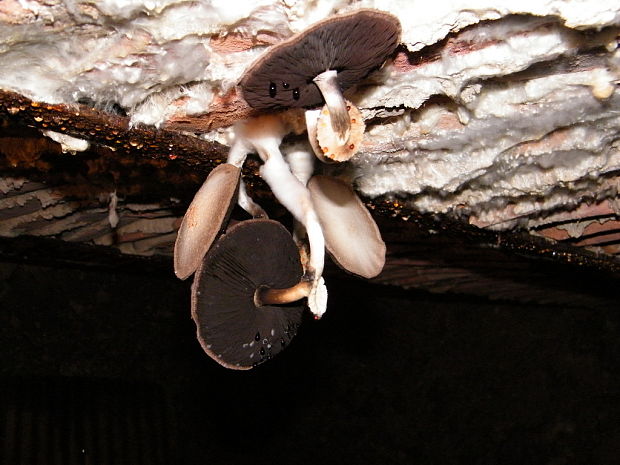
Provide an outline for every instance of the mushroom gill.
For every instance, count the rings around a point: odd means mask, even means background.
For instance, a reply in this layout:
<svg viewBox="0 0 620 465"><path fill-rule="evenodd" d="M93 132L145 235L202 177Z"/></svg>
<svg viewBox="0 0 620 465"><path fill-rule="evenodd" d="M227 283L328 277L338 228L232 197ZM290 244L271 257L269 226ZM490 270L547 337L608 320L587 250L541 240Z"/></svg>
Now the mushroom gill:
<svg viewBox="0 0 620 465"><path fill-rule="evenodd" d="M249 369L270 359L283 350L291 341L301 323L305 305L300 302L287 305L275 305L265 302L257 305L255 298L258 290L294 288L301 281L302 269L297 248L288 231L279 222L263 219L253 219L238 223L230 228L213 246L204 259L196 274L192 288L192 315L197 327L197 336L205 352L224 367L235 369Z"/></svg>
<svg viewBox="0 0 620 465"><path fill-rule="evenodd" d="M372 9L361 9L351 13L333 16L319 22L270 49L247 69L240 82L244 97L250 106L257 109L282 109L300 107L309 108L326 103L331 115L331 124L340 146L346 144L349 138L350 124L345 101L342 93L366 77L373 71L381 67L390 54L395 50L400 40L401 28L398 18L388 13Z"/></svg>

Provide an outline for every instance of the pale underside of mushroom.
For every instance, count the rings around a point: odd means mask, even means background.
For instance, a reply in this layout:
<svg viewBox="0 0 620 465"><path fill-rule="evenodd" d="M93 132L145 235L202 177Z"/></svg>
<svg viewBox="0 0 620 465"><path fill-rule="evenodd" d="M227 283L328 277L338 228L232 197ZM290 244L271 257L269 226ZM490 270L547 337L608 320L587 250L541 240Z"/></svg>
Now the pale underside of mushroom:
<svg viewBox="0 0 620 465"><path fill-rule="evenodd" d="M181 279L185 279L195 272L203 258L222 229L231 211L239 187L240 169L234 165L226 163L218 166L211 172L194 198L183 219L177 235L174 250L174 270L177 277Z"/></svg>
<svg viewBox="0 0 620 465"><path fill-rule="evenodd" d="M308 187L325 236L326 246L332 257L340 267L350 272L365 278L372 278L378 275L383 269L385 262L386 247L377 225L364 205L350 186L342 180L322 175L317 175L310 180Z"/></svg>

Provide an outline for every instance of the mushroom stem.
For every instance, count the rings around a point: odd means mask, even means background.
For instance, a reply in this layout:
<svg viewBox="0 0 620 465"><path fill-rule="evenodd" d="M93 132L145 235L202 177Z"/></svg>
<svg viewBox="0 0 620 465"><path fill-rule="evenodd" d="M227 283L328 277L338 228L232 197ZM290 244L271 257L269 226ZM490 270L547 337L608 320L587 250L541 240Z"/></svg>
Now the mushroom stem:
<svg viewBox="0 0 620 465"><path fill-rule="evenodd" d="M244 210L255 218L268 218L268 216L262 208L249 197L243 179L240 179L237 201L237 204ZM227 159L227 163L231 164L241 169L247 157L247 153L251 152L251 148L243 137L236 137L231 146Z"/></svg>
<svg viewBox="0 0 620 465"><path fill-rule="evenodd" d="M260 307L266 305L274 305L292 303L308 296L312 287L312 282L303 280L297 284L289 288L278 289L261 286L255 291L254 300L256 307Z"/></svg>
<svg viewBox="0 0 620 465"><path fill-rule="evenodd" d="M237 202L240 207L248 213L254 218L268 218L267 214L263 208L255 202L253 200L248 194L243 179L241 179L239 186L238 198Z"/></svg>
<svg viewBox="0 0 620 465"><path fill-rule="evenodd" d="M267 182L275 196L280 202L306 229L310 246L310 254L309 271L317 276L322 274L324 263L324 240L322 230L308 190L291 172L288 166L283 159L281 154L278 150L270 152L269 156L260 169L261 177ZM258 153L262 151L257 147Z"/></svg>
<svg viewBox="0 0 620 465"><path fill-rule="evenodd" d="M227 163L234 165L241 169L246 159L249 152L251 152L251 148L245 140L244 138L236 137L231 145L228 155L227 159ZM240 131L244 128L240 125L236 128L236 132Z"/></svg>
<svg viewBox="0 0 620 465"><path fill-rule="evenodd" d="M238 135L248 143L252 145L264 163L260 168L260 175L270 187L275 197L305 228L307 232L310 251L310 257L305 271L307 276L313 276L310 291L308 295L308 305L311 311L319 318L326 310L326 291L321 277L324 267L325 243L321 225L314 207L310 193L304 183L292 173L290 167L285 161L279 147L283 137L291 130L288 122L278 115L265 115L249 121L239 127ZM308 173L302 174L300 168L297 174L304 179Z"/></svg>
<svg viewBox="0 0 620 465"><path fill-rule="evenodd" d="M285 151L285 158L293 175L305 186L307 185L309 180L314 173L314 163L315 157L313 153L309 151L306 143L303 146L299 145L294 146Z"/></svg>
<svg viewBox="0 0 620 465"><path fill-rule="evenodd" d="M306 229L310 251L310 255L306 270L306 274L314 277L308 297L308 306L318 319L325 312L327 300L325 287L321 277L324 266L324 253L325 243L321 225L313 205L309 190L290 170L278 148L274 149L269 151L268 157L261 157L266 160L260 169L261 177L265 180L278 200ZM261 154L261 148L257 147L257 151Z"/></svg>
<svg viewBox="0 0 620 465"><path fill-rule="evenodd" d="M332 128L337 136L338 144L343 145L348 141L350 132L350 122L345 100L340 89L337 79L337 72L334 70L327 70L314 78L313 80L321 92L329 110L330 114Z"/></svg>

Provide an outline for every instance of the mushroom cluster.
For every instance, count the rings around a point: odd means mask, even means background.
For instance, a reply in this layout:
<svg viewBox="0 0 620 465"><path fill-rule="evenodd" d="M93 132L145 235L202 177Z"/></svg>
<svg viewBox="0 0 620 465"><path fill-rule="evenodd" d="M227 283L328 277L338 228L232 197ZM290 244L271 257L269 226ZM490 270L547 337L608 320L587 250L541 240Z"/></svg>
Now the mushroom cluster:
<svg viewBox="0 0 620 465"><path fill-rule="evenodd" d="M318 319L324 314L327 304L327 290L322 276L326 248L336 264L353 274L370 279L380 273L385 263L385 246L376 223L352 188L342 180L324 175L315 175L315 159L330 163L348 160L357 150L363 137L364 123L359 110L342 96L342 92L381 66L398 45L401 26L395 16L376 10L364 9L324 20L270 49L246 70L240 82L244 98L253 108L273 111L237 124L227 162L212 170L184 216L175 245L174 260L175 273L182 280L196 272L192 289L192 315L198 327L198 337L206 353L226 368L248 369L270 359L285 347L296 333L305 305ZM248 154L255 151L261 159L260 175L269 186L277 200L291 213L295 222L292 236L280 223L267 219L266 211L250 198L241 177L241 170ZM308 132L308 144L293 147L284 156L280 149L283 138L290 133L300 134ZM225 231L230 213L236 203L255 219L241 222Z"/></svg>

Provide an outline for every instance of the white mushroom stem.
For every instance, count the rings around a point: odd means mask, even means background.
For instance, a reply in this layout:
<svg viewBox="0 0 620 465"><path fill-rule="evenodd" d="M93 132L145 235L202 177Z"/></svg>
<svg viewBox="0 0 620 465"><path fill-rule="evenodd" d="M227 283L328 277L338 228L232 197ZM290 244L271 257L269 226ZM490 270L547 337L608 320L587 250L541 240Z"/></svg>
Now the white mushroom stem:
<svg viewBox="0 0 620 465"><path fill-rule="evenodd" d="M227 163L234 165L241 169L247 157L247 153L253 151L243 137L236 137L230 149L227 160ZM255 218L268 218L267 213L256 203L248 196L245 184L241 178L238 193L238 197L237 202L240 207Z"/></svg>
<svg viewBox="0 0 620 465"><path fill-rule="evenodd" d="M252 151L252 148L243 137L236 137L231 145L227 159L227 163L234 165L241 169L247 157L247 154ZM235 132L243 131L244 127L240 125L235 128Z"/></svg>
<svg viewBox="0 0 620 465"><path fill-rule="evenodd" d="M241 178L240 182L237 202L240 207L248 213L254 218L268 218L267 214L262 207L255 202L251 198L247 193L246 187L244 182Z"/></svg>
<svg viewBox="0 0 620 465"><path fill-rule="evenodd" d="M280 202L305 228L307 233L310 251L310 256L306 269L306 278L313 280L308 297L308 306L318 319L326 311L327 293L322 277L324 265L325 243L321 226L317 216L308 190L291 172L279 151L270 153L269 157L261 167L260 173L262 178L269 184L273 193Z"/></svg>
<svg viewBox="0 0 620 465"><path fill-rule="evenodd" d="M309 272L318 278L322 274L324 263L324 240L322 230L308 190L291 172L278 149L276 152L272 151L260 170L261 177L265 180L280 203L306 228L310 249Z"/></svg>
<svg viewBox="0 0 620 465"><path fill-rule="evenodd" d="M285 154L286 161L288 164L293 175L305 186L314 173L314 164L315 156L307 148L307 144L302 145L304 146L296 145L287 150Z"/></svg>
<svg viewBox="0 0 620 465"><path fill-rule="evenodd" d="M285 153L285 158L293 175L305 186L314 173L314 162L315 158L310 151L307 150L307 145L296 145L289 148ZM305 228L300 222L295 220L293 227L293 238L299 248L303 264L307 263L309 254L306 240L307 234Z"/></svg>
<svg viewBox="0 0 620 465"><path fill-rule="evenodd" d="M244 143L251 144L264 162L260 169L260 175L270 187L275 197L305 228L307 233L310 251L310 256L306 269L306 279L312 282L308 297L308 305L311 311L319 318L326 310L327 293L321 276L324 268L325 243L322 230L309 192L304 183L295 176L285 161L279 147L284 136L291 130L290 123L277 115L266 115L251 120L238 127L237 135L244 139Z"/></svg>
<svg viewBox="0 0 620 465"><path fill-rule="evenodd" d="M327 70L314 78L313 80L318 87L322 94L330 113L332 128L337 136L338 143L342 145L346 144L349 138L350 130L350 122L345 100L340 89L337 79L337 72L334 70Z"/></svg>
<svg viewBox="0 0 620 465"><path fill-rule="evenodd" d="M314 172L314 166L315 158L306 145L299 147L294 147L286 153L286 159L290 167L292 173L305 187ZM327 290L321 274L315 274L314 280L307 296L308 306L315 315L316 318L320 318L326 309L327 301ZM297 221L294 230L294 239L298 244L302 242L301 237L308 237L311 250L317 250L312 248L311 238L320 234L320 238L324 238L322 227L316 223L311 223L311 227L319 229L316 231L309 231ZM302 254L306 249L306 247L302 247ZM313 210L316 211L313 203ZM309 257L313 257L312 252Z"/></svg>

